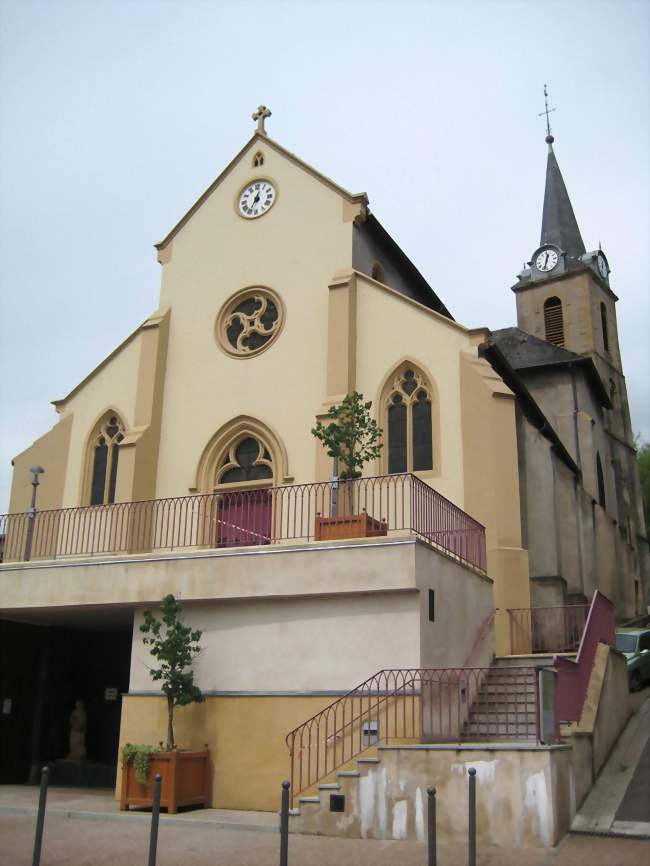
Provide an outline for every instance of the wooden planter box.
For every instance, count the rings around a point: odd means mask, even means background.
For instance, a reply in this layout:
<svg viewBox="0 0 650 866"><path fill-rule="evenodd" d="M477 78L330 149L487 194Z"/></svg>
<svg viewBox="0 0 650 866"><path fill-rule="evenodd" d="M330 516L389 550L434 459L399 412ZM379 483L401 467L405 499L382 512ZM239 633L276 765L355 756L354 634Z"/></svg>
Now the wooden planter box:
<svg viewBox="0 0 650 866"><path fill-rule="evenodd" d="M194 805L209 806L210 760L209 750L197 751L181 751L176 749L170 752L155 753L151 756L148 783L144 785L138 782L132 758L123 764L120 806L120 811L128 810L129 806L152 806L155 774L161 774L161 808L165 807L170 814L175 813L179 807Z"/></svg>
<svg viewBox="0 0 650 866"><path fill-rule="evenodd" d="M345 514L335 517L326 517L316 516L315 525L315 540L323 540L387 536L387 523L376 519L370 516L364 511L359 514Z"/></svg>

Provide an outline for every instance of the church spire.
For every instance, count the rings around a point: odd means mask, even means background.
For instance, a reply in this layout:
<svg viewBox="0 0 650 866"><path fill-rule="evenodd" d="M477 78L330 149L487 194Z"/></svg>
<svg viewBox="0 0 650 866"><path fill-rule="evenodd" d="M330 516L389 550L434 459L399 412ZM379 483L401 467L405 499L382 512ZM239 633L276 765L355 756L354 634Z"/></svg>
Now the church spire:
<svg viewBox="0 0 650 866"><path fill-rule="evenodd" d="M555 245L565 252L568 258L580 258L586 251L567 191L553 149L554 137L551 132L549 114L553 109L548 109L548 92L545 84L544 89L547 132L545 140L548 146L547 168L540 245Z"/></svg>

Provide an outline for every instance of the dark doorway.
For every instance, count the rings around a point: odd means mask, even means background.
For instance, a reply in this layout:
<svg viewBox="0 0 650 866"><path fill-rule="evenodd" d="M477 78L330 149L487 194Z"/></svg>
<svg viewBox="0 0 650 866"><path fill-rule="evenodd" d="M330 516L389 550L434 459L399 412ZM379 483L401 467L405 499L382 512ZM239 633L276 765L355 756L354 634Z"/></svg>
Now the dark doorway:
<svg viewBox="0 0 650 866"><path fill-rule="evenodd" d="M36 781L39 768L47 763L52 767L52 783L57 784L100 786L113 785L117 763L122 693L128 691L132 637L131 627L92 629L53 625L49 626L0 621L0 783L18 783ZM85 760L76 764L65 761L70 751L70 716L77 700L82 700L87 717L85 741L87 754Z"/></svg>

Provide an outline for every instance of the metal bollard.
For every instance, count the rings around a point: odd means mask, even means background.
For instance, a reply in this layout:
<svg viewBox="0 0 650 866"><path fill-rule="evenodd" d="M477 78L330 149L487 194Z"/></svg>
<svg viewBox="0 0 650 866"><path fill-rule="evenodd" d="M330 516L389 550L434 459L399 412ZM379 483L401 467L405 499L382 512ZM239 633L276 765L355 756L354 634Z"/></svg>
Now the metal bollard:
<svg viewBox="0 0 650 866"><path fill-rule="evenodd" d="M428 859L427 866L437 866L436 839L436 787L427 787L428 803Z"/></svg>
<svg viewBox="0 0 650 866"><path fill-rule="evenodd" d="M160 810L161 788L161 778L160 774L156 774L154 778L152 812L148 866L156 866L157 848Z"/></svg>
<svg viewBox="0 0 650 866"><path fill-rule="evenodd" d="M282 788L281 810L280 823L280 866L288 866L288 836L289 814L289 797L290 781L282 781Z"/></svg>
<svg viewBox="0 0 650 866"><path fill-rule="evenodd" d="M468 846L468 866L476 866L476 768L469 768L468 772L469 776L469 806L468 829L469 833Z"/></svg>
<svg viewBox="0 0 650 866"><path fill-rule="evenodd" d="M46 766L42 768L36 827L32 866L39 866L41 857L42 840L43 836L46 803L50 768Z"/></svg>

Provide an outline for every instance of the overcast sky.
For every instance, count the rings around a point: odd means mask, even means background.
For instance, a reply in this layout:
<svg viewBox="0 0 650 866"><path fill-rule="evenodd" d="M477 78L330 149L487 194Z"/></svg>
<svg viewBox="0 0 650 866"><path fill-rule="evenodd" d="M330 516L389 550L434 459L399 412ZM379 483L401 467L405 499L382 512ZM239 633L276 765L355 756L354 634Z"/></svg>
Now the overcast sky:
<svg viewBox="0 0 650 866"><path fill-rule="evenodd" d="M644 0L531 2L379 2L225 2L124 0L0 0L0 512L7 509L12 458L57 421L50 400L62 397L157 307L160 273L153 249L253 133L252 111L262 102L272 108L269 135L352 192L367 191L372 209L463 325L497 328L516 324L515 299L509 288L539 241L546 156L542 87L550 85L555 148L587 249L602 245L610 261L634 429L650 440L648 98L648 39L650 4Z"/></svg>

